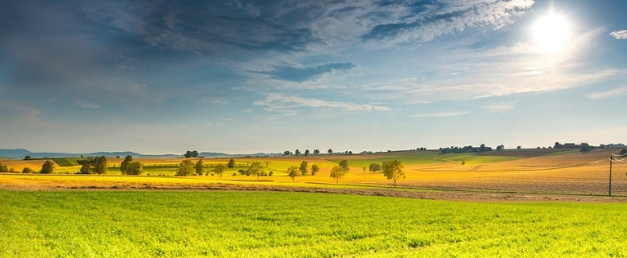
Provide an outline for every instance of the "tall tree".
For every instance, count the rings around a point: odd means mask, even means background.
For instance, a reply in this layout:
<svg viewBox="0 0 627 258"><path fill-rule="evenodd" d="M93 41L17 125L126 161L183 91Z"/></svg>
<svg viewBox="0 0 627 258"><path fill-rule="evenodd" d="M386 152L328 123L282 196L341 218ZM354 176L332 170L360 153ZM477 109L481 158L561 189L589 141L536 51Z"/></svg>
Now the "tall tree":
<svg viewBox="0 0 627 258"><path fill-rule="evenodd" d="M107 170L107 158L104 156L99 156L101 157L96 157L94 160L94 167L93 169L94 173L101 174L105 174Z"/></svg>
<svg viewBox="0 0 627 258"><path fill-rule="evenodd" d="M248 173L251 175L255 175L257 178L258 179L260 175L264 172L263 169L261 162L255 161L257 162L252 162L249 168L248 169Z"/></svg>
<svg viewBox="0 0 627 258"><path fill-rule="evenodd" d="M197 175L202 175L204 172L204 165L202 160L198 160L198 161L195 166L195 170Z"/></svg>
<svg viewBox="0 0 627 258"><path fill-rule="evenodd" d="M128 174L128 166L132 161L132 156L128 155L128 157L127 155L123 161L120 166L120 170L122 174Z"/></svg>
<svg viewBox="0 0 627 258"><path fill-rule="evenodd" d="M300 168L299 168L301 175L306 176L308 173L308 162L306 161L302 161L300 165Z"/></svg>
<svg viewBox="0 0 627 258"><path fill-rule="evenodd" d="M320 169L318 165L316 164L312 164L311 169L311 174L315 176L319 171Z"/></svg>
<svg viewBox="0 0 627 258"><path fill-rule="evenodd" d="M40 173L45 174L49 174L54 172L54 163L52 161L48 160L47 161L46 160L42 166Z"/></svg>
<svg viewBox="0 0 627 258"><path fill-rule="evenodd" d="M216 174L220 177L222 177L222 176L226 170L227 168L227 166L223 164L219 164L213 169L215 170L213 170L215 174Z"/></svg>
<svg viewBox="0 0 627 258"><path fill-rule="evenodd" d="M336 184L340 183L339 182L339 179L343 178L343 176L349 171L339 166L335 166L331 169L330 176L331 177L336 179Z"/></svg>
<svg viewBox="0 0 627 258"><path fill-rule="evenodd" d="M344 160L340 161L339 165L340 167L348 172L350 170L349 165L347 160Z"/></svg>
<svg viewBox="0 0 627 258"><path fill-rule="evenodd" d="M295 177L296 177L299 175L299 171L298 167L294 166L292 166L287 169L287 173L290 178L292 178L293 182L295 181Z"/></svg>
<svg viewBox="0 0 627 258"><path fill-rule="evenodd" d="M194 169L194 163L190 160L183 160L179 165L178 171L177 171L176 175L179 176L185 176L190 175L193 173Z"/></svg>
<svg viewBox="0 0 627 258"><path fill-rule="evenodd" d="M235 167L235 163L234 159L230 159L227 165L228 168L233 168Z"/></svg>
<svg viewBox="0 0 627 258"><path fill-rule="evenodd" d="M292 155L291 154L291 152L289 151L284 151L283 155L286 156Z"/></svg>
<svg viewBox="0 0 627 258"><path fill-rule="evenodd" d="M320 150L318 149L314 149L313 153L315 154L313 155L319 155L320 154Z"/></svg>
<svg viewBox="0 0 627 258"><path fill-rule="evenodd" d="M93 170L94 162L93 158L89 157L87 159L81 160L77 160L77 163L81 165L81 167L79 171L82 174L91 174Z"/></svg>
<svg viewBox="0 0 627 258"><path fill-rule="evenodd" d="M193 152L192 150L192 157L197 158L199 155L198 151L194 150Z"/></svg>
<svg viewBox="0 0 627 258"><path fill-rule="evenodd" d="M192 151L188 150L184 155L185 158L191 158L193 156Z"/></svg>
<svg viewBox="0 0 627 258"><path fill-rule="evenodd" d="M300 156L301 153L299 149L296 149L294 153L296 156Z"/></svg>
<svg viewBox="0 0 627 258"><path fill-rule="evenodd" d="M403 170L404 166L403 166L401 161L397 160L392 160L394 161L387 161L383 162L382 168L384 176L389 180L390 179L394 180L393 181L394 186L395 188L397 184L397 180L403 179L405 178L405 174Z"/></svg>
<svg viewBox="0 0 627 258"><path fill-rule="evenodd" d="M328 151L327 151L329 155L333 154L333 150L332 149L328 149Z"/></svg>
<svg viewBox="0 0 627 258"><path fill-rule="evenodd" d="M305 153L304 151L304 156L308 156L310 152L309 149L306 149Z"/></svg>

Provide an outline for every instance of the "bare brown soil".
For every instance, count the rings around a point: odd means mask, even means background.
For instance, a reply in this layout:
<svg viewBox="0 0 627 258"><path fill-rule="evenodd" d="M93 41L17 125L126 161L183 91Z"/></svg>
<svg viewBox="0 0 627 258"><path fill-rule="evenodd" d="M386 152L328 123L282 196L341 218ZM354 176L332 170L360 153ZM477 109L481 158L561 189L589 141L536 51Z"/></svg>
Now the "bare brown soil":
<svg viewBox="0 0 627 258"><path fill-rule="evenodd" d="M615 196L559 194L525 193L503 192L491 192L484 189L470 190L456 190L437 187L430 189L400 187L396 189L388 188L337 188L292 186L245 184L205 183L188 184L174 183L130 182L100 181L90 185L82 183L73 183L69 181L57 181L47 180L43 181L13 180L0 182L0 189L19 191L65 191L69 190L110 191L218 191L263 191L347 194L396 197L421 199L463 201L484 202L571 202L594 203L627 203L627 196Z"/></svg>

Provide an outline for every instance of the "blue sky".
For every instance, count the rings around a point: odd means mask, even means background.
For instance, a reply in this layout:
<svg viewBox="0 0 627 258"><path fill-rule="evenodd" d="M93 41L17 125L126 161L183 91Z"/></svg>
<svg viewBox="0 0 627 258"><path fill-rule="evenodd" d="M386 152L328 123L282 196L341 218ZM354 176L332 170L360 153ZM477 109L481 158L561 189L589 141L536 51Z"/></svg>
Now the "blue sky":
<svg viewBox="0 0 627 258"><path fill-rule="evenodd" d="M34 151L88 152L129 150L149 154L182 152L189 150L235 153L280 152L297 148L344 151L403 149L487 144L493 146L504 144L505 148L547 146L555 142L626 143L627 121L624 113L627 90L627 2L618 0L585 1L479 0L467 1L445 0L419 1L402 0L366 1L128 1L28 0L2 3L0 17L0 148L27 148Z"/></svg>

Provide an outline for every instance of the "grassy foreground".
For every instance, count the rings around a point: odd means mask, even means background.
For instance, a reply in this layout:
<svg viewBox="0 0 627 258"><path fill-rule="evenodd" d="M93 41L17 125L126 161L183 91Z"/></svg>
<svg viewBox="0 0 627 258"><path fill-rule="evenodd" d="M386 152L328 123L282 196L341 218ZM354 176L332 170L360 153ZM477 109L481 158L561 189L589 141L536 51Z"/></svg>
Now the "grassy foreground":
<svg viewBox="0 0 627 258"><path fill-rule="evenodd" d="M618 204L492 203L453 202L365 196L302 193L244 192L73 191L0 191L0 257L261 257L548 257L627 257L627 223L623 222L627 215L627 206Z"/></svg>

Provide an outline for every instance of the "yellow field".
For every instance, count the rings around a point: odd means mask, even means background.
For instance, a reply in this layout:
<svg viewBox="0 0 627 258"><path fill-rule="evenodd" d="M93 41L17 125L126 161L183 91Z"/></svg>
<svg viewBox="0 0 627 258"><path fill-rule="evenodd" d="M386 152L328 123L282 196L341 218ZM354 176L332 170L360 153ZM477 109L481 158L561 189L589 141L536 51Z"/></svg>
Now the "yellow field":
<svg viewBox="0 0 627 258"><path fill-rule="evenodd" d="M116 168L110 169L106 175L57 175L75 173L80 167L56 167L56 175L34 175L15 174L0 175L0 187L28 187L32 188L77 187L91 186L98 187L142 188L149 187L172 187L179 188L217 184L244 184L309 186L319 184L331 185L336 181L329 176L330 169L337 164L333 161L347 159L350 163L367 164L369 160L403 158L410 160L405 166L406 178L400 182L398 186L424 189L490 191L528 193L605 194L608 190L609 155L618 151L614 149L598 149L589 153L548 151L541 150L537 152L531 151L516 153L514 151L479 155L472 154L454 155L418 154L439 161L424 163L418 158L413 159L412 153L367 155L290 157L264 158L236 158L236 163L245 165L255 161L260 161L264 164L266 172L273 171L273 177L261 177L245 176L237 173L238 168L229 169L222 178L209 175L181 177L174 177L172 172L183 159L137 159L145 164L146 172L141 176L122 176ZM372 174L360 167L351 167L350 171L339 183L345 185L375 185L388 186L393 184L380 173ZM627 195L627 163L616 163L614 167L613 180L613 194L618 195ZM304 160L319 166L322 170L315 176L298 176L293 183L286 173L286 167L299 165ZM1 162L19 171L26 166L38 171L44 161L5 160ZM227 163L229 159L202 159L205 164ZM108 165L119 167L122 159L111 158ZM165 170L151 169L150 166L169 166L174 166ZM493 158L501 155L518 156L507 159ZM468 160L464 166L459 160Z"/></svg>

